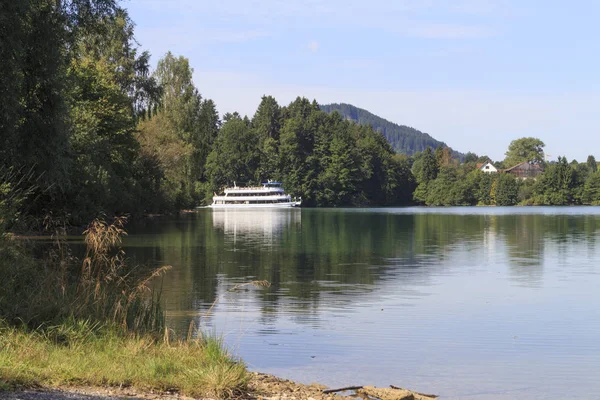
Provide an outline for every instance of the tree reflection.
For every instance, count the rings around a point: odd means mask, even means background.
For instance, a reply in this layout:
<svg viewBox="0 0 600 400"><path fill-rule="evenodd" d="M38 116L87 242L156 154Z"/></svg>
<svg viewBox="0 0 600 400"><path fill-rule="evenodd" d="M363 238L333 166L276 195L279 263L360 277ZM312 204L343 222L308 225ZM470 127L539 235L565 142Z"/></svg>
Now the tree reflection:
<svg viewBox="0 0 600 400"><path fill-rule="evenodd" d="M433 212L391 212L387 210L341 210L329 209L273 210L207 210L173 219L163 219L132 227L130 236L126 242L127 254L139 261L170 264L174 267L160 283L170 318L169 324L186 330L190 320L203 313L218 295L237 283L255 280L267 280L272 283L269 289L251 289L231 296L228 306L236 307L237 302L249 302L260 309L260 321L265 324L273 322L282 310L296 314L298 323L317 323L315 316L323 305L337 305L340 309L374 295L383 285L392 285L399 295L414 296L415 289L430 285L434 277L469 266L506 265L509 279L522 286L539 286L543 281L545 254L566 255L569 244L581 245L593 252L598 232L598 215L545 215L541 213L504 214L493 210L476 214Z"/></svg>

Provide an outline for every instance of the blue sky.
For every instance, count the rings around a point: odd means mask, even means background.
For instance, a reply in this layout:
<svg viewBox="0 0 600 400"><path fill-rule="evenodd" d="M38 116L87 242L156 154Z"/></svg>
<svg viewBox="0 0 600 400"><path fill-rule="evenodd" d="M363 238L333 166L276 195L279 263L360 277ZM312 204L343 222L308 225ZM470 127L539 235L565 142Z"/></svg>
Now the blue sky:
<svg viewBox="0 0 600 400"><path fill-rule="evenodd" d="M471 151L501 160L511 140L525 136L542 138L552 159L562 155L584 161L589 153L600 159L598 127L600 122L600 1L594 0L395 0L287 0L219 0L127 0L123 2L136 26L136 37L142 48L151 51L153 64L168 51L187 57L194 69L194 80L202 95L215 101L220 112L236 111L252 116L263 94L273 95L284 106L300 94L321 103L340 102L351 103L397 123L416 127L462 152Z"/></svg>

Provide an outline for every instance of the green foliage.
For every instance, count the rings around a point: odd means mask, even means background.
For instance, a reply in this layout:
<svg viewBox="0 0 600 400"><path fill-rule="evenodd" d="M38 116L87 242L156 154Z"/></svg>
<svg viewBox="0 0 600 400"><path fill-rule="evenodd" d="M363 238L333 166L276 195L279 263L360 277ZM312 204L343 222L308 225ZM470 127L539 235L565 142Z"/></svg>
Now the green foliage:
<svg viewBox="0 0 600 400"><path fill-rule="evenodd" d="M462 198L460 191L456 183L457 182L456 169L452 168L444 167L440 171L438 176L434 179L428 181L428 190L426 198L426 205L442 206L459 205Z"/></svg>
<svg viewBox="0 0 600 400"><path fill-rule="evenodd" d="M471 152L467 152L465 155L464 162L467 163L471 162L475 163L478 162L478 158L479 158L476 154Z"/></svg>
<svg viewBox="0 0 600 400"><path fill-rule="evenodd" d="M585 204L600 205L600 171L597 171L590 175L586 182L583 190L582 199Z"/></svg>
<svg viewBox="0 0 600 400"><path fill-rule="evenodd" d="M154 116L148 120L141 121L138 127L138 139L142 146L142 152L148 160L154 160L158 174L152 179L158 183L156 192L162 198L158 202L161 209L174 210L193 207L202 201L205 192L206 172L206 162L219 132L220 122L213 100L203 100L192 82L193 71L185 57L176 57L169 52L159 61L155 76L161 88L162 96Z"/></svg>
<svg viewBox="0 0 600 400"><path fill-rule="evenodd" d="M14 215L26 208L39 218L49 212L59 215L71 214L71 222L81 222L99 214L140 213L158 211L174 211L208 202L213 193L230 184L256 184L269 179L281 180L290 194L302 197L306 206L358 206L411 204L459 205L468 204L574 204L595 202L595 159L591 155L585 164L560 162L538 177L534 184L511 180L506 176L485 176L474 171L476 163L488 160L471 152L464 156L420 131L388 122L364 110L345 104L322 105L301 97L282 108L272 96L263 96L252 120L235 112L224 114L222 126L214 101L203 99L192 80L193 70L187 58L166 53L152 74L147 52L139 50L134 36L134 24L116 0L67 0L59 2L17 0L0 4L0 87L4 100L0 106L0 168L29 172L36 182L36 192L12 208L8 214ZM522 138L511 142L505 161L494 165L509 167L524 160L542 164L544 142L535 138ZM15 188L3 185L2 197ZM415 155L410 159L394 152ZM0 217L6 226L10 218Z"/></svg>
<svg viewBox="0 0 600 400"><path fill-rule="evenodd" d="M45 207L52 201L54 196L67 187L67 169L68 129L65 123L67 112L65 101L66 83L66 61L63 55L69 45L69 38L66 30L67 12L62 7L58 7L52 2L41 0L24 1L19 0L1 3L0 8L0 91L3 100L0 106L0 163L6 167L13 166L19 169L32 170L36 176L41 176L40 185L46 188L52 186L54 191L46 193L51 196L46 201Z"/></svg>
<svg viewBox="0 0 600 400"><path fill-rule="evenodd" d="M149 186L154 187L155 191L152 197L155 201L155 206L160 210L171 210L185 207L191 200L191 196L187 190L185 178L192 152L191 146L178 136L172 122L163 113L159 113L151 119L143 121L138 125L137 139L141 145L141 156L151 168L146 171L147 177L152 177L149 181Z"/></svg>
<svg viewBox="0 0 600 400"><path fill-rule="evenodd" d="M519 184L516 178L509 174L497 173L490 190L490 196L492 203L498 206L512 206L517 204L519 199Z"/></svg>
<svg viewBox="0 0 600 400"><path fill-rule="evenodd" d="M493 200L491 194L493 185L496 179L495 175L482 172L483 171L475 170L469 173L468 178L468 183L472 185L475 198L476 204L481 205L493 205Z"/></svg>
<svg viewBox="0 0 600 400"><path fill-rule="evenodd" d="M575 172L573 168L567 161L566 157L559 157L557 163L548 166L544 174L540 176L536 183L535 192L536 202L549 205L560 205L573 204L574 200L574 194L573 190L576 185L575 176Z"/></svg>
<svg viewBox="0 0 600 400"><path fill-rule="evenodd" d="M595 172L598 170L596 160L594 156L593 155L589 155L587 159L586 164L590 172L594 173Z"/></svg>
<svg viewBox="0 0 600 400"><path fill-rule="evenodd" d="M99 59L83 50L78 59L74 60L70 69L70 75L77 84L71 94L71 118L72 126L71 147L73 158L71 176L73 195L68 197L70 210L81 206L80 212L83 216L96 215L103 210L131 210L135 204L135 200L131 197L135 192L134 172L132 168L137 157L138 144L134 136L135 121L132 111L132 102L125 88L120 86L115 71L119 71L121 64L114 64L115 57L103 57Z"/></svg>
<svg viewBox="0 0 600 400"><path fill-rule="evenodd" d="M261 137L270 138L276 141L279 139L279 136L281 124L281 110L276 100L271 96L263 96L256 112L252 120L252 126Z"/></svg>
<svg viewBox="0 0 600 400"><path fill-rule="evenodd" d="M255 172L259 164L258 140L258 136L245 121L238 117L233 117L223 124L214 144L213 149L209 155L207 160L206 167L207 174L210 179L210 191L207 195L212 195L212 192L219 190L224 186L236 184L255 184L259 182L254 181Z"/></svg>
<svg viewBox="0 0 600 400"><path fill-rule="evenodd" d="M317 191L316 198L319 205L330 206L341 204L351 204L351 201L357 191L357 186L361 180L360 167L361 160L356 144L356 140L351 136L350 127L339 119L333 123L332 131L328 138L328 144L327 148L324 152L323 157L319 159L319 166L322 172L318 176L318 181L320 190ZM337 128L337 124L342 125Z"/></svg>
<svg viewBox="0 0 600 400"><path fill-rule="evenodd" d="M259 158L259 165L256 171L255 176L256 181L262 182L271 179L279 179L278 174L278 169L279 157L278 150L280 131L282 122L281 109L275 99L271 96L263 96L258 108L251 121L251 125L258 136Z"/></svg>
<svg viewBox="0 0 600 400"><path fill-rule="evenodd" d="M279 171L285 185L293 195L301 196L308 205L316 205L316 186L314 180L319 173L318 157L314 152L316 130L319 124L318 118L324 118L317 115L316 110L312 108L310 102L304 98L298 98L284 110L285 120L280 134L279 161ZM323 152L322 145L319 150Z"/></svg>
<svg viewBox="0 0 600 400"><path fill-rule="evenodd" d="M519 202L520 184L516 178L509 174L499 173L489 174L476 169L475 164L471 162L460 165L449 164L440 168L434 179L425 179L433 175L425 173L423 159L433 157L431 150L428 155L424 153L417 155L413 170L417 168L417 180L421 180L413 195L415 201L422 204L440 206L475 205L496 205L503 206L514 205ZM433 165L431 160L426 163Z"/></svg>
<svg viewBox="0 0 600 400"><path fill-rule="evenodd" d="M540 139L529 137L526 137L514 140L510 144L504 162L504 166L508 168L525 161L540 164L544 164L544 153L543 149L545 145Z"/></svg>
<svg viewBox="0 0 600 400"><path fill-rule="evenodd" d="M26 225L23 220L26 201L33 195L36 189L35 183L31 171L27 173L11 168L5 168L0 166L0 246L5 234L11 230L22 228Z"/></svg>
<svg viewBox="0 0 600 400"><path fill-rule="evenodd" d="M430 147L427 147L425 151L417 157L416 156L415 161L413 164L413 173L419 183L428 182L433 180L437 177L439 170L439 165L433 152Z"/></svg>

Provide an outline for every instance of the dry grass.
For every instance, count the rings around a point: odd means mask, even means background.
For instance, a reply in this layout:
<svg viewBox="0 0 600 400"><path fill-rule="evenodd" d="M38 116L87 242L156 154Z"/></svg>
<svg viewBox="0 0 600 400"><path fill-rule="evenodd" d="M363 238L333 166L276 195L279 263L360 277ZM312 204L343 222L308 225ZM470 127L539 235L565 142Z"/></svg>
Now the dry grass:
<svg viewBox="0 0 600 400"><path fill-rule="evenodd" d="M0 316L10 323L36 329L47 325L58 324L69 317L120 326L124 332L163 334L164 326L164 314L161 308L159 294L150 291L149 282L169 270L171 266L164 266L150 271L142 267L129 265L121 246L122 239L126 232L124 228L125 218L115 218L111 224L101 220L93 220L84 233L86 252L82 261L72 256L68 244L57 238L52 246L44 245L41 256L33 257L25 245L5 237L0 240Z"/></svg>
<svg viewBox="0 0 600 400"><path fill-rule="evenodd" d="M101 320L108 320L136 333L145 332L160 333L164 328L164 315L160 307L159 297L151 293L148 285L150 281L162 275L172 267L163 266L141 275L135 268L127 264L125 254L121 247L122 239L126 234L124 227L127 220L123 217L118 217L110 224L102 220L95 219L84 232L86 247L86 253L81 266L81 270L76 292L76 307L73 314L87 318L91 316Z"/></svg>

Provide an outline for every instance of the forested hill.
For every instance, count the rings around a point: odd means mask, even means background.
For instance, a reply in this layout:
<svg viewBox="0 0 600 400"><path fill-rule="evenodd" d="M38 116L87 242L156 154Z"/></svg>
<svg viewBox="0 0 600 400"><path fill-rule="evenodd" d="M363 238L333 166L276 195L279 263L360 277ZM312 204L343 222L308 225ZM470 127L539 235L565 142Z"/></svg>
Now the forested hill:
<svg viewBox="0 0 600 400"><path fill-rule="evenodd" d="M344 119L352 120L360 124L365 124L369 125L376 131L381 133L389 142L394 150L398 153L412 155L418 152L424 151L428 146L434 149L440 146L447 147L445 143L437 140L429 135L411 127L396 124L371 113L368 111L349 104L340 104L334 103L320 106L323 111L330 113L337 111L341 114ZM453 150L453 156L462 158L464 155Z"/></svg>

